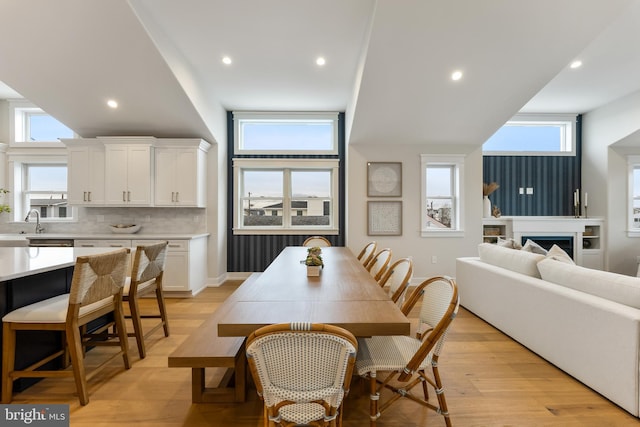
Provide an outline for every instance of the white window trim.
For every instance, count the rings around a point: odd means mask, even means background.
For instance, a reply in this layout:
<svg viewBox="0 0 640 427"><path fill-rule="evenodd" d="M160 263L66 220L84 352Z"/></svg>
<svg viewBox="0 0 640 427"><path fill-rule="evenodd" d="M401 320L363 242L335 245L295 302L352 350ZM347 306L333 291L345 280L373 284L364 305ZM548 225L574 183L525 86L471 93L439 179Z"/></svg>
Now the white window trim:
<svg viewBox="0 0 640 427"><path fill-rule="evenodd" d="M316 232L328 235L339 235L338 223L339 217L339 205L338 201L339 189L339 159L271 159L237 158L233 160L234 179L233 198L234 208L233 235L253 235L257 234L272 235L302 235ZM331 194L331 224L326 227L307 227L297 226L293 228L285 227L285 220L282 227L242 227L242 209L240 201L241 190L239 186L242 169L261 169L266 170L270 169L281 170L285 169L302 170L311 170L315 169L332 170ZM284 195L283 200L283 208L288 201L289 188L283 188Z"/></svg>
<svg viewBox="0 0 640 427"><path fill-rule="evenodd" d="M336 112L266 112L233 112L234 132L234 153L238 155L332 155L338 155L338 120L339 114ZM271 121L308 121L321 120L333 122L333 148L330 150L248 150L240 148L240 142L242 139L242 129L239 123L243 120L262 121L268 122Z"/></svg>
<svg viewBox="0 0 640 427"><path fill-rule="evenodd" d="M39 164L43 165L62 164L67 165L67 159L66 150L63 154L44 152L52 150L38 150L38 153L30 154L26 154L22 152L8 153L7 158L7 187L11 192L4 196L9 196L5 201L11 208L11 218L10 223L23 223L25 215L24 198L22 190L24 177L24 165L29 164ZM67 205L70 210L71 216L66 218L48 217L41 218L41 223L70 223L78 221L78 210L76 206Z"/></svg>
<svg viewBox="0 0 640 427"><path fill-rule="evenodd" d="M48 115L45 111L28 101L24 100L9 100L9 146L19 148L23 147L36 148L49 148L56 147L65 148L65 146L60 140L52 141L45 141L31 142L25 141L26 123L26 116L31 113L40 113L44 115ZM74 138L79 137L74 132Z"/></svg>
<svg viewBox="0 0 640 427"><path fill-rule="evenodd" d="M529 113L519 113L512 117L504 126L511 125L518 125L522 126L531 125L561 125L565 130L561 144L565 146L570 143L571 150L562 151L483 151L483 155L498 156L576 156L576 114Z"/></svg>
<svg viewBox="0 0 640 427"><path fill-rule="evenodd" d="M421 237L464 237L464 211L463 207L464 193L464 175L465 155L421 154ZM455 216L455 227L451 229L434 229L427 226L427 218L426 205L427 201L426 190L426 170L427 166L438 166L436 165L453 166L457 169L456 178L454 184L455 194L453 195Z"/></svg>
<svg viewBox="0 0 640 427"><path fill-rule="evenodd" d="M634 227L633 204L634 183L633 174L635 166L640 167L640 156L634 155L629 155L627 158L628 169L628 173L627 198L627 236L636 238L640 236L640 228Z"/></svg>

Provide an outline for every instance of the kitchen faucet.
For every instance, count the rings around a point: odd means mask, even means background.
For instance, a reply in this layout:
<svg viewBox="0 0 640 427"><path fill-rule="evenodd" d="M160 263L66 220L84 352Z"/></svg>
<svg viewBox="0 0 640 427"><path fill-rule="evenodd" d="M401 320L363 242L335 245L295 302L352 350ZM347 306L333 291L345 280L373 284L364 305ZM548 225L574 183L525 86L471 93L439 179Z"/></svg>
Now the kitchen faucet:
<svg viewBox="0 0 640 427"><path fill-rule="evenodd" d="M28 213L25 218L25 222L29 222L29 218L32 212L36 214L36 223L35 234L39 234L44 232L44 228L41 226L40 221L40 214L38 210L36 209L31 209Z"/></svg>

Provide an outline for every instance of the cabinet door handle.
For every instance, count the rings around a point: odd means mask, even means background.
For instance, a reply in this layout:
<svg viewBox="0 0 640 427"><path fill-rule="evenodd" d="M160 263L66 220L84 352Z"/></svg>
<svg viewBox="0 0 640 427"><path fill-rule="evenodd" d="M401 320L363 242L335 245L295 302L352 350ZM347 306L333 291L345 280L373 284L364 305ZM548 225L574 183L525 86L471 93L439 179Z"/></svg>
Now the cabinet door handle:
<svg viewBox="0 0 640 427"><path fill-rule="evenodd" d="M109 247L123 247L123 245L121 244L110 244Z"/></svg>
<svg viewBox="0 0 640 427"><path fill-rule="evenodd" d="M87 192L88 196L88 201L91 202L91 191Z"/></svg>
<svg viewBox="0 0 640 427"><path fill-rule="evenodd" d="M130 202L130 191L127 191L127 201Z"/></svg>
<svg viewBox="0 0 640 427"><path fill-rule="evenodd" d="M86 202L87 200L87 192L85 192L87 191L83 192L83 201Z"/></svg>
<svg viewBox="0 0 640 427"><path fill-rule="evenodd" d="M126 191L123 191L122 194L123 197L122 198L123 202L126 202Z"/></svg>
<svg viewBox="0 0 640 427"><path fill-rule="evenodd" d="M95 245L93 244L80 244L80 247L95 247Z"/></svg>
<svg viewBox="0 0 640 427"><path fill-rule="evenodd" d="M171 198L172 202L175 202L175 193L173 192L171 192Z"/></svg>
<svg viewBox="0 0 640 427"><path fill-rule="evenodd" d="M179 202L179 192L176 192L176 195L175 202Z"/></svg>

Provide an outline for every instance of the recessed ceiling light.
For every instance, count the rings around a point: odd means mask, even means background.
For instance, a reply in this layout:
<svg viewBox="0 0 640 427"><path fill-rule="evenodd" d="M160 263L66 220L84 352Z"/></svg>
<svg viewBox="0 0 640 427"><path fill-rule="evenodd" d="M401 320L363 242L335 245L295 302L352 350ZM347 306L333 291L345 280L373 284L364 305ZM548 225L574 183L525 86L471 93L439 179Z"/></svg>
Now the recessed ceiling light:
<svg viewBox="0 0 640 427"><path fill-rule="evenodd" d="M455 81L457 81L461 79L463 75L462 71L456 70L451 75L451 79Z"/></svg>
<svg viewBox="0 0 640 427"><path fill-rule="evenodd" d="M582 61L578 60L574 60L570 65L570 68L574 69L578 68L582 66Z"/></svg>
<svg viewBox="0 0 640 427"><path fill-rule="evenodd" d="M227 65L230 65L232 62L231 58L229 56L225 56L222 58L222 62Z"/></svg>
<svg viewBox="0 0 640 427"><path fill-rule="evenodd" d="M316 60L316 64L319 66L324 66L326 63L326 61L324 57L318 57Z"/></svg>
<svg viewBox="0 0 640 427"><path fill-rule="evenodd" d="M118 102L112 99L110 99L107 101L107 105L111 108L114 109L118 107Z"/></svg>

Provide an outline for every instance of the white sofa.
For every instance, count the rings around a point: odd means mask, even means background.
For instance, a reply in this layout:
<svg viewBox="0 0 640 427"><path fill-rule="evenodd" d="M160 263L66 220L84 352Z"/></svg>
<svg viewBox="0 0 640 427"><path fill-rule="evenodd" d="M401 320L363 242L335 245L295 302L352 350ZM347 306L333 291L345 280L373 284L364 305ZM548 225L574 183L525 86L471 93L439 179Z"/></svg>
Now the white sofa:
<svg viewBox="0 0 640 427"><path fill-rule="evenodd" d="M457 258L456 277L459 288L461 305L553 364L637 417L639 416L640 348L640 278L589 269L565 263L537 254L482 243L479 247L480 258Z"/></svg>

